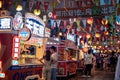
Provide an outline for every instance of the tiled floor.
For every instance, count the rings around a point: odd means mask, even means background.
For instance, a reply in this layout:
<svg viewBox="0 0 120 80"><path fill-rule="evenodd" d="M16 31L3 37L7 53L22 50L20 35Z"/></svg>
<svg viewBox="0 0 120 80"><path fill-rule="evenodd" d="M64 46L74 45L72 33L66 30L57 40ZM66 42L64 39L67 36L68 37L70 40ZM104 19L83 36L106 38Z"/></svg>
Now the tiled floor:
<svg viewBox="0 0 120 80"><path fill-rule="evenodd" d="M84 78L80 76L78 77L80 78L75 80L114 80L114 75L115 73L114 72L106 71L96 71L96 73L90 78Z"/></svg>
<svg viewBox="0 0 120 80"><path fill-rule="evenodd" d="M96 71L94 75L91 76L93 77L87 78L89 77L84 78L82 77L81 72L79 72L75 75L69 78L70 79L65 79L61 78L58 80L114 80L114 77L115 73L114 72L106 71Z"/></svg>

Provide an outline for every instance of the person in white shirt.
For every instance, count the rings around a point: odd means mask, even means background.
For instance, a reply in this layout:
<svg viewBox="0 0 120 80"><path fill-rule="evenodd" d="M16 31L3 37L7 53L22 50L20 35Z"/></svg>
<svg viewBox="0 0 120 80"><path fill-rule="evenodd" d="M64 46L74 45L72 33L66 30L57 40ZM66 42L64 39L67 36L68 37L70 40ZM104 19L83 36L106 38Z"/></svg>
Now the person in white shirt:
<svg viewBox="0 0 120 80"><path fill-rule="evenodd" d="M93 59L92 50L88 50L88 52L85 56L85 60L84 58L85 62L85 75L82 77L91 77L91 70L93 66Z"/></svg>
<svg viewBox="0 0 120 80"><path fill-rule="evenodd" d="M58 59L58 55L56 51L56 47L52 46L50 49L51 53L52 53L51 58L51 80L57 80L56 76L57 78L56 74L57 70Z"/></svg>

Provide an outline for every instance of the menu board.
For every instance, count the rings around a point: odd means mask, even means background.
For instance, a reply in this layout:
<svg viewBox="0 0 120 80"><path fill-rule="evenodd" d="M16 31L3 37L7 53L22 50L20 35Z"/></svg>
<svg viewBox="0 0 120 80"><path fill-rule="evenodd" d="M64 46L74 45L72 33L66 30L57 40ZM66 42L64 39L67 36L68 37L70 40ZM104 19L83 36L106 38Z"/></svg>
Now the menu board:
<svg viewBox="0 0 120 80"><path fill-rule="evenodd" d="M12 18L8 17L3 17L5 18L0 18L0 31L10 31L12 28Z"/></svg>

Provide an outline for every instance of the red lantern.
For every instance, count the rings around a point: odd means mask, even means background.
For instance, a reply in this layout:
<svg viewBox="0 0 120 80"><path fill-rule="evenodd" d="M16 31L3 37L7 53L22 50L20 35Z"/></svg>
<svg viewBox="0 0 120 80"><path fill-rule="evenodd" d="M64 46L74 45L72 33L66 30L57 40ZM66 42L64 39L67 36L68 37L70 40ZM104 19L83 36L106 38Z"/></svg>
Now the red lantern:
<svg viewBox="0 0 120 80"><path fill-rule="evenodd" d="M88 52L88 48L86 46L84 49L83 47L83 52L86 52L84 53Z"/></svg>
<svg viewBox="0 0 120 80"><path fill-rule="evenodd" d="M91 17L92 18L88 18L87 21L88 24L93 24L93 18Z"/></svg>
<svg viewBox="0 0 120 80"><path fill-rule="evenodd" d="M104 19L100 22L104 25L107 25L108 24L108 20L106 19Z"/></svg>

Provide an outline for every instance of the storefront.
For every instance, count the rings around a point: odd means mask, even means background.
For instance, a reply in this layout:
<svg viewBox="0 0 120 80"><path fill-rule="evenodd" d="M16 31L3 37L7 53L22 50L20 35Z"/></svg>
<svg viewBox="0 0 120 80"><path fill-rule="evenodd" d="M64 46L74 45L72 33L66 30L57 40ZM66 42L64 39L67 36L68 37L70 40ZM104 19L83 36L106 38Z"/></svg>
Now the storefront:
<svg viewBox="0 0 120 80"><path fill-rule="evenodd" d="M7 22L7 23L11 22L11 25L7 25L2 27L1 25L0 30L0 52L1 56L0 54L1 61L0 59L1 64L0 65L1 67L0 78L3 78L3 80L23 80L36 79L40 79L42 76L42 69L43 65L38 61L38 58L42 57L44 53L46 47L47 37L49 37L47 30L47 28L45 28L45 25L43 21L38 17L30 13L26 13L25 16L25 22L24 27L19 30L13 30L14 25L12 23L12 19L10 18L11 21ZM0 18L3 19L7 19L5 18ZM6 28L7 26L8 28L8 29ZM1 21L3 21L2 19Z"/></svg>

